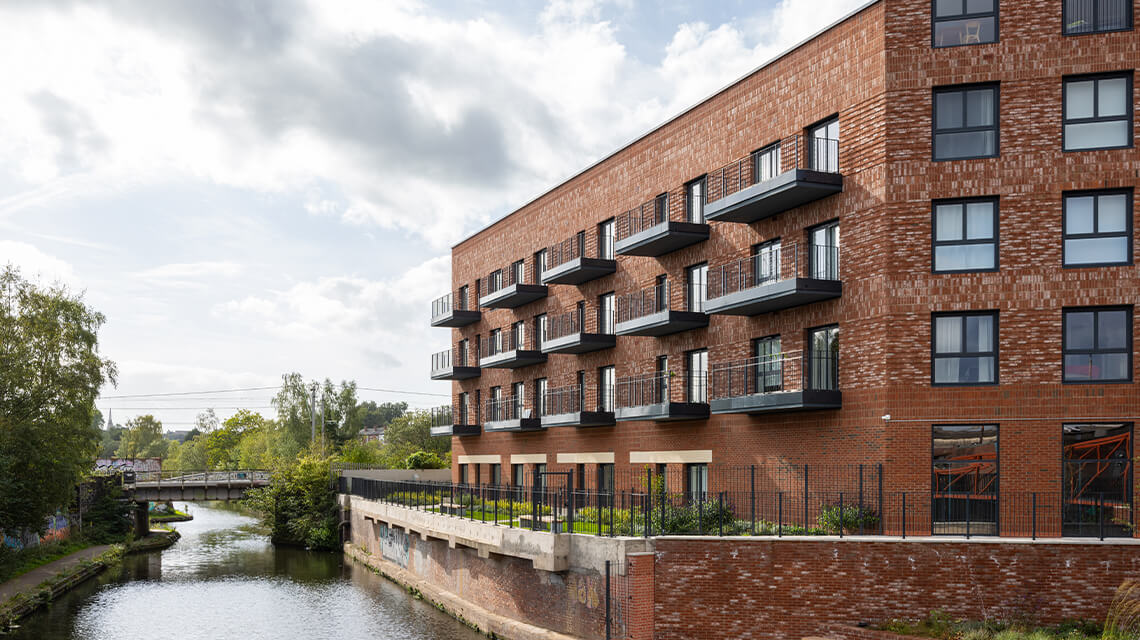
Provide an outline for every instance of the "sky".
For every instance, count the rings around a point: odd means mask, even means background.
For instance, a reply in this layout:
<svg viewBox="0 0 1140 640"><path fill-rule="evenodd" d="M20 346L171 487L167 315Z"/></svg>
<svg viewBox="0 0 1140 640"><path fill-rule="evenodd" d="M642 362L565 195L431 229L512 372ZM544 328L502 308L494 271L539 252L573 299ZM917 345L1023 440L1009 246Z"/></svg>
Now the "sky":
<svg viewBox="0 0 1140 640"><path fill-rule="evenodd" d="M63 283L108 318L100 334L100 351L119 365L118 385L105 387L96 405L119 425L136 415L152 413L169 429L189 429L200 410L211 406L224 418L240 406L273 414L269 401L283 373L358 382L361 399L425 407L448 403L449 383L429 381L429 354L448 348L449 330L429 328L430 302L450 289L449 247L703 99L864 4L866 0L722 0L707 3L633 0L551 0L547 2L310 0L6 0L0 4L0 55L5 71L0 94L0 264L11 263L42 284Z"/></svg>

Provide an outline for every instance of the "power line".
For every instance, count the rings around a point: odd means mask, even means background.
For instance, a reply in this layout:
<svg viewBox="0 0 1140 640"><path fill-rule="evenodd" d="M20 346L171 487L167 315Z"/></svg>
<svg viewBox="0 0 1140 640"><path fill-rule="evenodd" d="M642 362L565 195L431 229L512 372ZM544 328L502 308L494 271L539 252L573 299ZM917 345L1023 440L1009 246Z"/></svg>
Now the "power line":
<svg viewBox="0 0 1140 640"><path fill-rule="evenodd" d="M203 391L179 392L144 394L122 395L100 396L100 399L117 399L140 398L199 395L252 391L275 390L281 388L278 386L263 387L238 388Z"/></svg>
<svg viewBox="0 0 1140 640"><path fill-rule="evenodd" d="M409 391L388 389L364 387L357 386L358 390L379 392L396 394L424 396L443 397L451 397L451 394L447 394L424 392Z"/></svg>

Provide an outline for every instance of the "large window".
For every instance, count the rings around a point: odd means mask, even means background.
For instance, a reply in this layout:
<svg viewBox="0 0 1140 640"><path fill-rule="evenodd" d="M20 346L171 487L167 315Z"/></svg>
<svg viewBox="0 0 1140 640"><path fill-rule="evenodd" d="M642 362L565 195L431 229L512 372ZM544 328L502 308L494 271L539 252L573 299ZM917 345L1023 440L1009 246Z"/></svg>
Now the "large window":
<svg viewBox="0 0 1140 640"><path fill-rule="evenodd" d="M808 366L810 389L815 390L839 390L839 326L829 326L809 330L808 335Z"/></svg>
<svg viewBox="0 0 1140 640"><path fill-rule="evenodd" d="M1064 13L1063 22L1065 35L1073 35L1102 32L1128 30L1132 28L1132 0L1064 0Z"/></svg>
<svg viewBox="0 0 1140 640"><path fill-rule="evenodd" d="M781 275L781 241L779 238L752 246L753 278L757 286L770 283L779 280Z"/></svg>
<svg viewBox="0 0 1140 640"><path fill-rule="evenodd" d="M1132 536L1132 499L1133 495L1132 450L1133 425L1129 423L1072 423L1063 425L1062 443L1063 485L1063 536Z"/></svg>
<svg viewBox="0 0 1140 640"><path fill-rule="evenodd" d="M704 210L707 196L706 191L706 177L703 176L686 184L685 188L686 196L685 204L687 220L693 223L705 223Z"/></svg>
<svg viewBox="0 0 1140 640"><path fill-rule="evenodd" d="M708 349L693 350L686 353L687 379L687 402L694 403L707 403L707 390L706 381L708 369Z"/></svg>
<svg viewBox="0 0 1140 640"><path fill-rule="evenodd" d="M1065 151L1123 148L1132 147L1132 72L1120 74L1066 78L1064 82L1063 123L1063 147Z"/></svg>
<svg viewBox="0 0 1140 640"><path fill-rule="evenodd" d="M830 173L839 173L839 118L831 118L809 128L808 132L809 142L808 152L811 170Z"/></svg>
<svg viewBox="0 0 1140 640"><path fill-rule="evenodd" d="M534 321L534 331L536 344L541 348L542 343L547 340L547 314L543 313L535 316Z"/></svg>
<svg viewBox="0 0 1140 640"><path fill-rule="evenodd" d="M933 205L933 272L963 272L996 270L998 266L997 240L998 236L998 205L996 197L976 200L939 201Z"/></svg>
<svg viewBox="0 0 1140 640"><path fill-rule="evenodd" d="M839 255L840 231L838 222L830 222L810 229L811 252L809 257L811 278L821 280L839 280Z"/></svg>
<svg viewBox="0 0 1140 640"><path fill-rule="evenodd" d="M756 184L772 179L781 173L780 150L780 144L776 143L753 153L753 183Z"/></svg>
<svg viewBox="0 0 1140 640"><path fill-rule="evenodd" d="M457 415L453 417L454 424L461 425L468 425L475 423L469 420L469 413L470 409L469 402L469 396L467 392L461 392L458 396L457 411Z"/></svg>
<svg viewBox="0 0 1140 640"><path fill-rule="evenodd" d="M615 367L612 365L599 368L598 401L598 407L599 411L606 411L610 412L614 411L614 399L616 379Z"/></svg>
<svg viewBox="0 0 1140 640"><path fill-rule="evenodd" d="M934 425L932 437L932 527L935 534L967 534L997 535L999 474L998 457L998 425L973 424L969 425Z"/></svg>
<svg viewBox="0 0 1140 640"><path fill-rule="evenodd" d="M535 272L539 278L542 273L546 271L548 267L548 250L544 248L534 253L534 264Z"/></svg>
<svg viewBox="0 0 1140 640"><path fill-rule="evenodd" d="M932 43L934 47L945 47L996 42L998 33L998 21L997 0L933 0Z"/></svg>
<svg viewBox="0 0 1140 640"><path fill-rule="evenodd" d="M614 305L615 299L615 295L612 291L599 296L598 301L598 329L600 334L613 334L615 331L615 309Z"/></svg>
<svg viewBox="0 0 1140 640"><path fill-rule="evenodd" d="M1085 308L1065 310L1063 326L1064 382L1109 382L1130 381L1132 369L1132 309L1127 307L1093 309Z"/></svg>
<svg viewBox="0 0 1140 640"><path fill-rule="evenodd" d="M615 222L612 218L602 222L598 226L598 257L602 259L607 259L612 260L615 258L614 247Z"/></svg>
<svg viewBox="0 0 1140 640"><path fill-rule="evenodd" d="M688 311L697 312L703 312L705 308L708 267L707 262L686 268L686 307Z"/></svg>
<svg viewBox="0 0 1140 640"><path fill-rule="evenodd" d="M1130 191L1109 191L1066 194L1064 198L1064 238L1063 253L1065 266L1094 266L1132 264L1132 195Z"/></svg>
<svg viewBox="0 0 1140 640"><path fill-rule="evenodd" d="M933 342L932 383L936 385L968 385L995 384L998 378L997 335L997 314L993 312L973 313L938 314L933 317Z"/></svg>
<svg viewBox="0 0 1140 640"><path fill-rule="evenodd" d="M756 364L756 373L752 393L768 393L782 390L783 372L783 366L780 336L770 336L753 340L753 354Z"/></svg>
<svg viewBox="0 0 1140 640"><path fill-rule="evenodd" d="M709 487L708 476L709 478L708 465L704 463L691 463L686 465L686 492L687 496L690 501L703 501L707 499L707 494Z"/></svg>
<svg viewBox="0 0 1140 640"><path fill-rule="evenodd" d="M547 378L539 378L535 380L534 386L535 400L534 404L537 414L541 417L547 415L547 400L548 382Z"/></svg>
<svg viewBox="0 0 1140 640"><path fill-rule="evenodd" d="M993 157L998 155L999 141L998 116L999 94L997 85L976 85L965 87L951 87L934 90L933 119L934 124L933 155L934 160L945 160Z"/></svg>

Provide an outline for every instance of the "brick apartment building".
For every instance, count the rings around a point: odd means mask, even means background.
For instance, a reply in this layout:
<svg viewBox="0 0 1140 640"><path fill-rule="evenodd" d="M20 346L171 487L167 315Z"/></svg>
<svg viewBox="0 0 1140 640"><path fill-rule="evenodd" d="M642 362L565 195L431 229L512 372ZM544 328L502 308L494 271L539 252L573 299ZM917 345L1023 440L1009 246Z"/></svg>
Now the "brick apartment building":
<svg viewBox="0 0 1140 640"><path fill-rule="evenodd" d="M432 357L432 379L452 380L453 402L434 414L433 434L453 436L454 480L471 483L519 484L538 470L572 471L575 484L612 485L615 471L651 467L688 491L709 484L709 466L881 463L887 489L967 494L993 502L1029 492L1114 503L1118 534L1128 534L1134 488L1132 437L1140 406L1134 351L1134 308L1140 295L1140 271L1134 261L1135 204L1140 158L1135 147L1135 82L1140 53L1133 0L877 0L453 247L452 292L433 303L431 325L451 328L451 349ZM1074 510L1065 514L1064 535L1087 534Z"/></svg>

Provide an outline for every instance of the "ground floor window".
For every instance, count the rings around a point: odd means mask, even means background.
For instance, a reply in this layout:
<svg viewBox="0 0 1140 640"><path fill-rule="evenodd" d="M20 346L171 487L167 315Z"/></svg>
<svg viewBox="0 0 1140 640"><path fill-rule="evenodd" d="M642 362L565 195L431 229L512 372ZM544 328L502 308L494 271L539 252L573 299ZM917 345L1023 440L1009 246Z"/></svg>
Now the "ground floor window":
<svg viewBox="0 0 1140 640"><path fill-rule="evenodd" d="M703 463L689 464L686 467L686 493L690 501L702 501L707 499L708 483L708 465Z"/></svg>
<svg viewBox="0 0 1140 640"><path fill-rule="evenodd" d="M468 480L468 464L460 464L459 467L459 484L467 484Z"/></svg>
<svg viewBox="0 0 1140 640"><path fill-rule="evenodd" d="M1063 425L1062 448L1063 483L1062 510L1063 536L1095 536L1130 537L1133 522L1132 507L1132 441L1133 425L1129 423L1071 423Z"/></svg>
<svg viewBox="0 0 1140 640"><path fill-rule="evenodd" d="M967 424L963 425L934 425L932 436L932 487L931 520L933 533L959 535L997 535L999 522L998 424Z"/></svg>

